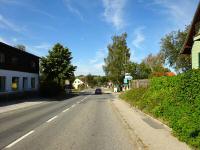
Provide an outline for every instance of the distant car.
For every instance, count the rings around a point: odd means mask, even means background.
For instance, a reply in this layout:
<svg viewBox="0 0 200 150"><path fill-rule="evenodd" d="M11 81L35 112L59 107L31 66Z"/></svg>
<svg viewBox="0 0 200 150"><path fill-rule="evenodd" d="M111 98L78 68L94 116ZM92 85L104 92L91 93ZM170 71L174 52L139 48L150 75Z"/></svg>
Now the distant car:
<svg viewBox="0 0 200 150"><path fill-rule="evenodd" d="M98 87L95 91L95 94L102 94L102 90L99 88Z"/></svg>

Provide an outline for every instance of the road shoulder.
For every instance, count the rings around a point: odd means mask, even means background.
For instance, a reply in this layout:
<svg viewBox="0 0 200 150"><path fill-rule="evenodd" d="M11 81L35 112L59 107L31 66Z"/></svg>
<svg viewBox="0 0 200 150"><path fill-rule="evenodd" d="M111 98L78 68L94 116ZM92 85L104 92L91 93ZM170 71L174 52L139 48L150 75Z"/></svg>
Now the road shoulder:
<svg viewBox="0 0 200 150"><path fill-rule="evenodd" d="M131 108L129 104L122 100L121 100L115 95L116 98L112 101L113 106L116 107L117 110L123 119L129 126L134 133L135 133L145 146L147 149L152 150L179 150L190 150L190 149L185 143L181 142L171 134L171 132L170 128L158 121L143 113L135 108Z"/></svg>

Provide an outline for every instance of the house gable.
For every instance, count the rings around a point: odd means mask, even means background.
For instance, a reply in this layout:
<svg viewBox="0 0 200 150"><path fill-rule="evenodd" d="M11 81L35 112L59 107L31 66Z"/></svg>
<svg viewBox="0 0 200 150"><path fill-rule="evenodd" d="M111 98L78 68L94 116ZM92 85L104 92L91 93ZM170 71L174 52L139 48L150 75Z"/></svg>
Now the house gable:
<svg viewBox="0 0 200 150"><path fill-rule="evenodd" d="M181 51L181 54L191 54L192 49L194 42L194 38L199 35L200 35L200 1L195 14L190 28L187 36L185 42Z"/></svg>

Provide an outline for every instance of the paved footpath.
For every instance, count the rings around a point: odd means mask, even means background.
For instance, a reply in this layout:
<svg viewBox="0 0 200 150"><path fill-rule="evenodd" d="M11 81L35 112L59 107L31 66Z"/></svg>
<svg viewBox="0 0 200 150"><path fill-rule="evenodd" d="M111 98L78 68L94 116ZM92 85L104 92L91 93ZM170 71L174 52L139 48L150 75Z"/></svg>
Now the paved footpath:
<svg viewBox="0 0 200 150"><path fill-rule="evenodd" d="M15 110L23 108L29 107L34 105L44 103L39 101L38 101L36 102L26 102L15 104L10 105L6 106L1 106L0 109L0 113L3 113Z"/></svg>
<svg viewBox="0 0 200 150"><path fill-rule="evenodd" d="M116 99L112 102L119 113L125 122L126 122L130 129L130 131L134 133L138 138L145 146L145 149L152 150L190 150L190 148L184 143L177 140L171 133L171 129L157 120L145 114L139 110L130 106L129 104L124 101L119 99L117 95L115 94Z"/></svg>

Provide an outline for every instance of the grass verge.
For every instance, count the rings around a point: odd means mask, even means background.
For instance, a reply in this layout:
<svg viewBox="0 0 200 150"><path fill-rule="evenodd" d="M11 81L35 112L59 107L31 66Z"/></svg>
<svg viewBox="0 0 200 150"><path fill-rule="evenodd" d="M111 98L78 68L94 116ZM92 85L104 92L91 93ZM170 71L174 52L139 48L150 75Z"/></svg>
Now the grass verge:
<svg viewBox="0 0 200 150"><path fill-rule="evenodd" d="M192 70L174 77L163 77L155 78L151 79L151 83L149 88L145 88L133 89L124 93L119 96L132 105L147 113L148 113L157 118L164 121L168 126L172 128L174 135L178 137L180 140L185 142L191 146L196 149L200 149L200 70Z"/></svg>

